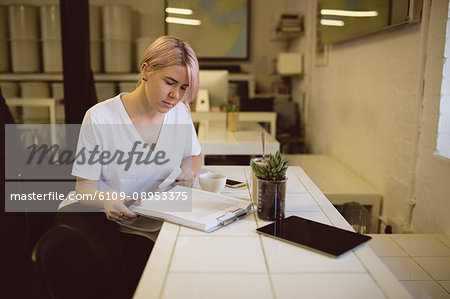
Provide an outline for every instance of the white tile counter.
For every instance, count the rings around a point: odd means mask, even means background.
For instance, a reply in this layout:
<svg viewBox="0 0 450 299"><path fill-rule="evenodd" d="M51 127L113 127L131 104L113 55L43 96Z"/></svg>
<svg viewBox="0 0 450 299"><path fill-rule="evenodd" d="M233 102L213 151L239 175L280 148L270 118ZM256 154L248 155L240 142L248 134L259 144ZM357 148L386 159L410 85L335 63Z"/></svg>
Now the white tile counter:
<svg viewBox="0 0 450 299"><path fill-rule="evenodd" d="M415 298L450 298L450 238L443 235L425 234L383 234L381 235L370 235L374 238L369 244L375 253L389 268L397 278L413 296Z"/></svg>
<svg viewBox="0 0 450 299"><path fill-rule="evenodd" d="M258 219L255 213L237 222L211 233L206 233L166 222L163 226L133 298L396 298L410 298L409 294L390 271L368 246L364 245L338 258L334 258L283 242L257 234L254 229L269 223ZM300 167L289 167L288 172L286 215L296 215L345 229L352 230L350 226L303 171ZM211 166L205 168L222 173L233 179L247 179L248 166ZM237 190L227 189L223 193L239 198L249 199L249 191L245 187Z"/></svg>

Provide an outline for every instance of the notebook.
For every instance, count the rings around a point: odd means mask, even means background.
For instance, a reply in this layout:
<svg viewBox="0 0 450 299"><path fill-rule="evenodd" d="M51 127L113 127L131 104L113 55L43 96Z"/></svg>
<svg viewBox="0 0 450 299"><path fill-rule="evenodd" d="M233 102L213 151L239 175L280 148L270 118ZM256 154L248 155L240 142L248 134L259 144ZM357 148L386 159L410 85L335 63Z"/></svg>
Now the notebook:
<svg viewBox="0 0 450 299"><path fill-rule="evenodd" d="M171 222L177 224L182 225L207 232L211 232L229 224L253 212L251 201L242 200L216 193L209 192L202 190L178 185L166 192L174 192L171 194L189 194L192 198L192 207L191 211L183 211L175 212L156 210L151 201L142 201L140 205L134 205L130 207L132 211L143 216L147 216Z"/></svg>
<svg viewBox="0 0 450 299"><path fill-rule="evenodd" d="M370 240L371 237L324 224L296 216L290 216L281 221L277 221L271 224L258 228L256 232L296 245L309 248L322 253L336 257L341 255L348 251L353 249Z"/></svg>

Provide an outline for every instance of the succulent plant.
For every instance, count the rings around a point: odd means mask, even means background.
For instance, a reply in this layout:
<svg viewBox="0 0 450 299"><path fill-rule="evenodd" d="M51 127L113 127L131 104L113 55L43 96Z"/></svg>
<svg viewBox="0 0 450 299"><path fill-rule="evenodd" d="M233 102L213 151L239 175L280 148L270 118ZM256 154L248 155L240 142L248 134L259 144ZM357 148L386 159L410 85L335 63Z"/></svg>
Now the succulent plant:
<svg viewBox="0 0 450 299"><path fill-rule="evenodd" d="M252 170L256 177L263 180L276 181L286 180L286 173L288 166L287 167L288 161L284 161L284 155L280 151L276 151L275 155L270 154L268 159L266 160L266 164L259 164L252 161L251 166Z"/></svg>
<svg viewBox="0 0 450 299"><path fill-rule="evenodd" d="M235 102L231 101L229 101L226 107L226 112L239 112L239 107Z"/></svg>

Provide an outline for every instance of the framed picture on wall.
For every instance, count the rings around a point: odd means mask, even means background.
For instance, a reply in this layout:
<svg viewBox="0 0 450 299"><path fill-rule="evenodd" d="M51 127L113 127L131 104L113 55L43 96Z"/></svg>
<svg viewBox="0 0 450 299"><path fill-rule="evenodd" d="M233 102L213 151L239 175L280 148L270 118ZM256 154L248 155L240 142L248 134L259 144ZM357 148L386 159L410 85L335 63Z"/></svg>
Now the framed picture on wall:
<svg viewBox="0 0 450 299"><path fill-rule="evenodd" d="M185 40L192 46L200 60L245 60L249 58L249 32L250 0L166 0L165 11L165 24L166 34L180 37Z"/></svg>

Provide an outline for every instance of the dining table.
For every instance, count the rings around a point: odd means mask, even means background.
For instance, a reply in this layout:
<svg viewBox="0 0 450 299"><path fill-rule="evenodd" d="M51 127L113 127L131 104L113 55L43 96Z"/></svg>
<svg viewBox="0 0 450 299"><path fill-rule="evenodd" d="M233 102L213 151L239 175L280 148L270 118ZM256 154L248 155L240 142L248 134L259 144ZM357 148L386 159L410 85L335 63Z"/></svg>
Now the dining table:
<svg viewBox="0 0 450 299"><path fill-rule="evenodd" d="M202 153L204 156L213 155L262 155L262 135L264 132L265 138L265 154L275 153L280 147L280 143L264 128L258 122L239 122L236 130L230 131L227 129L225 120L203 120L199 122L197 135L202 149Z"/></svg>
<svg viewBox="0 0 450 299"><path fill-rule="evenodd" d="M169 222L164 222L153 249L141 277L133 298L293 298L411 298L409 293L366 243L337 257L326 255L303 246L299 246L260 234L255 230L272 222L259 219L256 213L251 213L246 217L212 232L208 233ZM354 232L352 227L330 202L303 170L300 166L289 166L286 173L287 177L285 212L286 218L293 215L331 226ZM201 172L209 171L222 174L231 179L246 182L246 186L235 189L226 187L219 193L243 200L251 200L251 174L249 166L211 166L203 166ZM196 179L192 188L200 188ZM338 242L341 240L331 238L328 242Z"/></svg>

